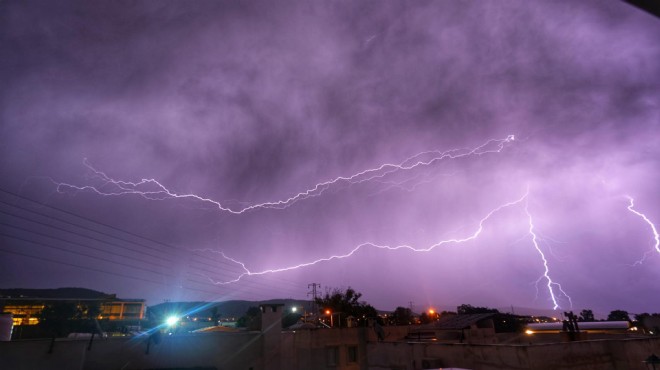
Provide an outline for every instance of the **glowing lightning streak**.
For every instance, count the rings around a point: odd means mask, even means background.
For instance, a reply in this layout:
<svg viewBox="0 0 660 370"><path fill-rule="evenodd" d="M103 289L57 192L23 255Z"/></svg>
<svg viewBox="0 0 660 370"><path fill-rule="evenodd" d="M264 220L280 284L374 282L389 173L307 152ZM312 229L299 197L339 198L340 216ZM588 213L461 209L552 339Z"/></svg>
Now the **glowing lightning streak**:
<svg viewBox="0 0 660 370"><path fill-rule="evenodd" d="M135 194L151 200L162 200L170 198L189 198L213 204L220 210L235 214L240 214L253 209L264 208L284 209L300 200L320 195L331 186L341 181L353 184L365 182L384 177L391 173L401 170L410 170L420 166L427 166L446 158L453 159L475 155L501 152L506 144L515 140L515 135L510 135L503 139L492 139L473 149L454 149L442 152L436 151L425 151L412 156L397 164L386 163L374 168L367 169L348 176L340 176L328 181L318 183L311 188L283 200L255 204L236 210L230 208L217 201L194 194L179 194L171 191L155 179L143 179L139 182L132 182L113 179L103 172L96 169L85 160L82 163L107 185L114 185L118 190L109 192L91 185L81 186L54 182L57 186L57 191L67 188L92 191L102 196L116 196L128 194ZM221 285L236 283L246 276L255 276L287 271L310 266L321 263L350 257L364 247L371 247L388 250L408 249L414 252L428 252L442 245L451 243L460 244L476 239L482 233L484 223L493 215L503 209L525 202L525 211L529 220L529 233L532 237L533 245L540 255L544 265L544 273L537 281L537 285L544 278L555 309L559 306L553 287L557 288L570 302L570 298L563 290L560 284L553 282L549 275L549 269L547 260L538 244L538 238L534 230L533 221L527 207L528 190L520 199L502 205L494 209L481 219L475 232L467 237L444 240L425 248L416 248L408 245L390 246L367 242L359 245L346 254L336 255L293 266L253 272L248 269L244 263L227 256L222 252L218 252L224 258L242 267L243 272L235 279L227 281L215 281L208 277L214 284ZM653 228L657 242L658 236L655 228L645 216L632 209L632 198L630 210L644 218ZM149 186L155 189L147 191L138 189ZM432 154L431 159L423 160L419 158ZM496 144L494 149L488 147L494 143ZM660 251L656 242L656 250Z"/></svg>
<svg viewBox="0 0 660 370"><path fill-rule="evenodd" d="M555 287L568 299L572 308L572 300L563 290L560 284L553 281L550 276L548 262L544 254L539 245L538 241L539 239L535 231L533 220L531 213L529 212L527 199L525 199L525 204L524 209L528 219L529 228L528 231L532 238L532 243L542 259L544 267L544 271L541 277L536 282L537 286L542 280L546 279L546 285L553 304L553 309L555 310L560 307L556 296L553 287Z"/></svg>
<svg viewBox="0 0 660 370"><path fill-rule="evenodd" d="M472 234L463 238L457 238L444 240L434 244L426 248L417 248L407 245L392 246L380 245L369 242L363 243L357 246L347 253L340 255L333 255L329 257L321 258L314 261L287 267L266 270L255 272L251 271L241 262L226 256L223 252L219 252L223 257L241 266L244 272L235 279L227 281L220 282L212 280L214 284L223 285L234 283L239 281L246 276L255 276L273 273L288 271L300 268L307 267L323 262L347 258L351 256L361 249L368 246L380 249L392 250L407 249L416 252L428 252L436 248L445 244L454 243L458 244L470 241L475 239L482 233L484 223L494 214L505 208L521 203L527 198L527 192L520 199L504 204L490 211L485 217L480 220L477 230Z"/></svg>
<svg viewBox="0 0 660 370"><path fill-rule="evenodd" d="M515 140L515 135L510 135L503 139L492 139L473 149L454 149L442 152L436 151L430 151L419 153L406 159L398 164L385 163L377 167L364 170L349 176L340 176L328 181L319 183L308 189L286 199L255 204L235 210L230 208L215 200L194 194L179 194L170 190L155 179L143 179L137 182L114 180L105 173L96 169L85 160L82 163L107 185L113 185L117 190L113 191L106 191L98 187L90 185L81 186L65 183L60 183L53 181L57 186L57 191L61 192L66 188L82 191L91 191L103 196L116 196L130 194L138 195L151 200L162 200L172 198L187 198L213 204L220 210L235 214L241 214L250 210L260 208L268 208L281 209L286 208L296 202L307 198L321 195L330 186L342 181L354 184L368 181L385 176L398 170L411 170L420 166L427 166L446 158L453 159L474 155L482 155L488 153L498 153L502 151L506 144ZM432 155L431 159L423 160L419 158L428 155ZM139 190L146 187L153 187L153 190Z"/></svg>
<svg viewBox="0 0 660 370"><path fill-rule="evenodd" d="M650 227L654 235L655 244L654 245L655 250L660 254L660 236L655 226L651 220L647 218L644 214L634 209L634 200L631 196L626 196L629 200L629 206L626 208L631 212L642 218Z"/></svg>
<svg viewBox="0 0 660 370"><path fill-rule="evenodd" d="M529 221L529 227L528 231L532 238L532 242L535 248L541 257L544 267L543 275L537 280L537 284L544 278L547 282L547 288L553 303L553 310L560 307L554 291L555 287L564 296L569 300L571 307L572 305L571 298L565 293L560 284L553 281L550 276L550 272L547 260L544 254L538 244L538 238L535 232L532 217L528 209L527 200L529 192L528 189L522 197L514 201L502 205L492 210L484 217L479 222L476 231L466 237L443 240L432 245L426 248L417 248L407 245L392 246L380 245L369 242L364 243L357 246L347 253L318 259L311 262L302 263L297 265L259 271L251 271L246 267L245 263L229 257L222 252L209 249L197 249L194 251L209 251L220 254L224 258L240 266L243 271L237 278L225 281L217 281L207 276L204 276L216 285L226 285L236 283L245 277L250 276L256 276L288 271L306 267L329 261L343 259L350 257L364 247L373 247L378 249L391 250L407 249L416 252L429 252L436 248L449 243L460 244L476 239L482 233L485 222L489 220L493 215L506 208L520 204L524 202L525 206L524 209Z"/></svg>

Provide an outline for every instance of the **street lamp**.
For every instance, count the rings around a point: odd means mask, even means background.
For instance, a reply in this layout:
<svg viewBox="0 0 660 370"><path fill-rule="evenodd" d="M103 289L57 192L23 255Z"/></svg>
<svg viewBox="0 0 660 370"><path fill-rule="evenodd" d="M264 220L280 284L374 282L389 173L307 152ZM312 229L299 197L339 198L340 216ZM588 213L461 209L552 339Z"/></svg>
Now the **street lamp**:
<svg viewBox="0 0 660 370"><path fill-rule="evenodd" d="M656 365L660 365L660 357L656 356L655 354L651 354L647 359L643 361L646 365L649 370L655 370L657 369Z"/></svg>
<svg viewBox="0 0 660 370"><path fill-rule="evenodd" d="M330 321L331 327L334 327L333 321L333 317L332 313L330 309L326 309L325 313L330 317Z"/></svg>

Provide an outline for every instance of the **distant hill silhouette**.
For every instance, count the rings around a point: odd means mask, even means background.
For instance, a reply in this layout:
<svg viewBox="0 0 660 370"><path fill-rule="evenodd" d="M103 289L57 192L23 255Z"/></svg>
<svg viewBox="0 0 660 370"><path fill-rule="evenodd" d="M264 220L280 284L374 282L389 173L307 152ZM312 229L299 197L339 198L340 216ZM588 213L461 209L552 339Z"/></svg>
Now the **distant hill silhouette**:
<svg viewBox="0 0 660 370"><path fill-rule="evenodd" d="M91 299L112 298L116 296L89 289L72 287L64 287L66 288L46 289L30 289L18 288L0 289L0 297L4 297L19 298L23 297L30 298L71 299L69 298Z"/></svg>

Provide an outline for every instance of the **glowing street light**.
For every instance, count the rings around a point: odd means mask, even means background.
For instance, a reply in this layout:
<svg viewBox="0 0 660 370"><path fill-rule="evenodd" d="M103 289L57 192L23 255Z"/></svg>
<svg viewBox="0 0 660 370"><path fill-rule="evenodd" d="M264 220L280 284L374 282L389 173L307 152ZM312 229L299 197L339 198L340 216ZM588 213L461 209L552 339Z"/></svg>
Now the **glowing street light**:
<svg viewBox="0 0 660 370"><path fill-rule="evenodd" d="M179 319L179 318L175 316L171 316L166 319L166 324L169 326L174 326L178 323Z"/></svg>
<svg viewBox="0 0 660 370"><path fill-rule="evenodd" d="M429 308L427 312L428 312L428 318L431 320L438 320L439 318L439 314L435 309L431 308Z"/></svg>
<svg viewBox="0 0 660 370"><path fill-rule="evenodd" d="M333 321L333 317L332 312L330 309L326 309L324 313L330 317L330 326L333 327L334 327Z"/></svg>

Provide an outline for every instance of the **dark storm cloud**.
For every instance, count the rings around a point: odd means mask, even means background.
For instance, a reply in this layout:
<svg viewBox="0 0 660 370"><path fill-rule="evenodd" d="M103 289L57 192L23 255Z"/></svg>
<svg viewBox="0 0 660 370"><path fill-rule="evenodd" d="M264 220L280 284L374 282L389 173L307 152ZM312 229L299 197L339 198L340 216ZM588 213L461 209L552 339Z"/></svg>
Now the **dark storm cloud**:
<svg viewBox="0 0 660 370"><path fill-rule="evenodd" d="M549 241L545 245L555 276L578 304L605 309L627 296L626 285L653 290L658 255L641 265L629 268L650 246L648 225L627 210L624 194L634 195L652 219L658 220L658 92L660 49L656 41L660 28L654 18L622 3L579 2L530 3L513 1L480 3L396 2L157 2L6 2L1 5L0 77L3 82L0 139L2 186L182 248L218 248L258 269L287 266L348 251L363 242L428 246L442 239L472 234L479 220L498 205L519 198L530 185L530 210ZM524 211L520 207L507 210L487 224L478 242L435 251L427 255L361 250L354 259L327 263L309 270L281 274L303 292L308 280L325 279L329 285L351 284L365 291L365 297L386 308L408 300L470 300L478 304L549 306L543 289L535 301L533 284L543 267L530 243ZM420 151L478 146L491 138L503 139L511 133L518 139L501 153L443 162L363 184L340 183L322 195L295 204L285 211L263 210L236 216L219 213L206 203L170 200L152 203L136 196L103 198L90 193L54 195L54 185L43 177L74 184L99 184L82 165L83 158L111 177L134 181L153 177L178 193L196 193L234 206L287 198L326 180L403 159ZM211 254L227 277L241 271L236 265ZM176 267L182 276L201 266L188 262ZM429 284L459 275L463 283ZM161 288L149 298L176 294ZM402 271L394 281L381 271ZM20 274L12 271L5 280L20 281ZM644 303L630 300L634 310ZM107 291L124 289L107 284ZM130 294L145 295L134 287Z"/></svg>

